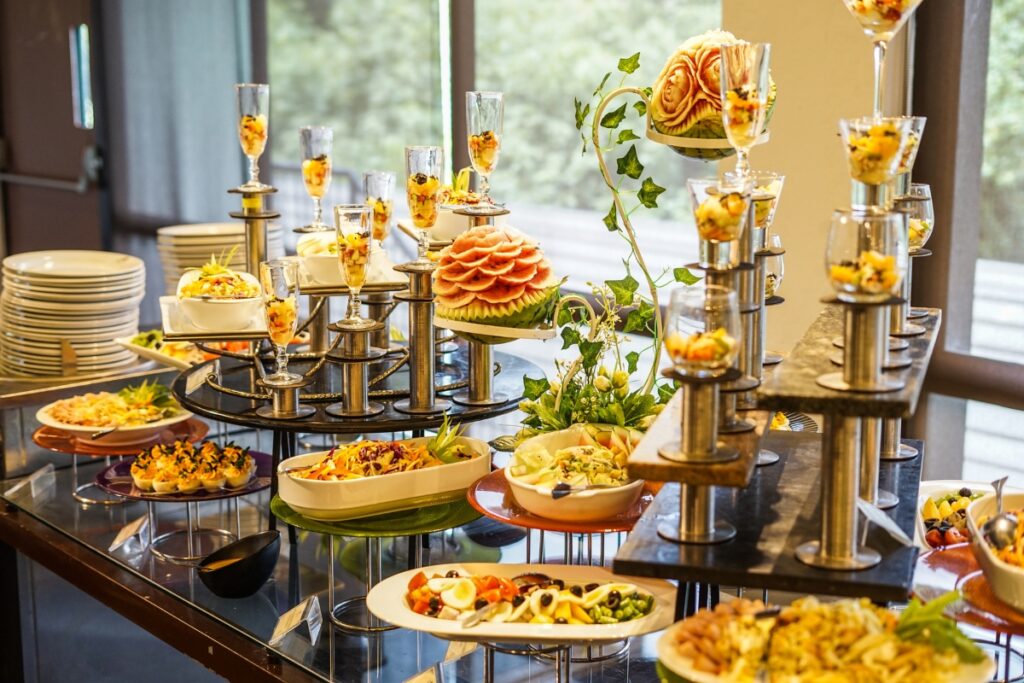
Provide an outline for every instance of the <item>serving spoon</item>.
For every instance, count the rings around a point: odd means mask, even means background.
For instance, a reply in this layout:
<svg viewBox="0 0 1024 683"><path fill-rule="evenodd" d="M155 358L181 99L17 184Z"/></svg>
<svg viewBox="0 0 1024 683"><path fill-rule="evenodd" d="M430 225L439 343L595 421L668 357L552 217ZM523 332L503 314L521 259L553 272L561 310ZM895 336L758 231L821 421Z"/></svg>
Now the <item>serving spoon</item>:
<svg viewBox="0 0 1024 683"><path fill-rule="evenodd" d="M118 427L107 428L95 432L90 435L89 440L96 440L103 437L108 435L120 429L119 425Z"/></svg>
<svg viewBox="0 0 1024 683"><path fill-rule="evenodd" d="M567 484L559 483L551 491L551 495L553 499L560 499L575 493L580 493L595 489L618 488L622 485L618 484L590 484L584 487L574 488Z"/></svg>
<svg viewBox="0 0 1024 683"><path fill-rule="evenodd" d="M1013 544L1015 540L1018 521L1015 515L1003 511L1003 488L1009 477L1004 477L992 482L996 494L997 508L997 514L985 522L982 528L983 538L998 551Z"/></svg>

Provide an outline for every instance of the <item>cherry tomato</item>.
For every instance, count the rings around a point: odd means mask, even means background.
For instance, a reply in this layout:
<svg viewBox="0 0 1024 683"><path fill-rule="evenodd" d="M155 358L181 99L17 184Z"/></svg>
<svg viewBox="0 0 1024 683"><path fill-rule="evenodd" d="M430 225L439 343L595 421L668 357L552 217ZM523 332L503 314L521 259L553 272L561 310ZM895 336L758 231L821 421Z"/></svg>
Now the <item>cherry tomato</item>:
<svg viewBox="0 0 1024 683"><path fill-rule="evenodd" d="M943 538L943 534L937 529L932 529L927 532L925 539L929 546L935 548L941 547L944 545Z"/></svg>

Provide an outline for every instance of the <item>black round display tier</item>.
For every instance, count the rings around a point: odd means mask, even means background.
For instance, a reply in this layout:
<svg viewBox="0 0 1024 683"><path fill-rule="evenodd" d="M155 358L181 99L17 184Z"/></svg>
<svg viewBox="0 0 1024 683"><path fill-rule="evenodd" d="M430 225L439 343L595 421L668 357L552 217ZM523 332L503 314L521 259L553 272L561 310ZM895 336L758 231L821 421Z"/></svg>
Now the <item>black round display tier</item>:
<svg viewBox="0 0 1024 683"><path fill-rule="evenodd" d="M305 419L274 419L256 415L257 408L270 404L270 400L256 400L230 394L213 387L198 378L210 374L214 361L209 361L181 373L172 385L173 392L183 407L201 416L224 422L255 428L306 433L356 434L408 431L435 427L441 423L444 415L407 415L392 409L393 400L406 396L409 384L408 365L371 387L371 399L385 405L383 413L366 417L333 417L323 409L340 398L307 402L304 395L311 394L341 393L342 369L340 364L327 362L316 374L313 382L302 389L299 400L317 410ZM502 369L494 378L494 392L511 397L506 403L493 406L465 406L453 403L449 411L456 422L478 421L515 411L522 396L522 379L525 374L540 378L545 374L540 367L519 357L495 350L493 360ZM259 394L263 390L255 385L255 370L248 362L221 357L219 383L230 390ZM437 359L435 381L437 387L458 383L468 378L466 350L460 346L458 350ZM395 362L394 358L386 357L368 364L371 377L383 372ZM313 362L295 360L288 365L295 372L305 372ZM382 398L372 394L380 391L401 392L400 396ZM185 391L194 375L197 387L191 394ZM452 392L438 393L441 399Z"/></svg>

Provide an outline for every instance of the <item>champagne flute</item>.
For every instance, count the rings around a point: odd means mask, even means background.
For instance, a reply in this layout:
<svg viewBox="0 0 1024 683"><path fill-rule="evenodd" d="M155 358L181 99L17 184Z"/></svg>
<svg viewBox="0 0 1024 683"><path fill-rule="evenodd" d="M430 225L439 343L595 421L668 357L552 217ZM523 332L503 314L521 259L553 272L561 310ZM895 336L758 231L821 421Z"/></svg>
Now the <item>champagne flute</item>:
<svg viewBox="0 0 1024 683"><path fill-rule="evenodd" d="M769 64L771 44L739 42L720 46L720 87L723 123L727 139L737 152L736 172L743 176L749 174L749 152L764 129L770 88Z"/></svg>
<svg viewBox="0 0 1024 683"><path fill-rule="evenodd" d="M330 230L330 226L322 221L322 201L328 191L332 178L332 155L333 132L331 128L322 126L308 126L300 129L299 134L302 159L302 177L307 192L314 202L314 215L311 224L299 228L299 232L316 232Z"/></svg>
<svg viewBox="0 0 1024 683"><path fill-rule="evenodd" d="M887 44L903 26L914 12L922 0L842 0L849 12L857 19L866 35L871 39L874 45L874 84L873 117L878 118L882 117L882 84Z"/></svg>
<svg viewBox="0 0 1024 683"><path fill-rule="evenodd" d="M260 264L260 279L263 291L263 299L269 339L274 347L276 356L276 368L274 373L265 377L264 382L269 385L288 385L303 378L299 375L288 371L288 361L287 346L294 337L297 329L298 317L297 297L299 292L298 283L298 263L292 260L274 260Z"/></svg>
<svg viewBox="0 0 1024 683"><path fill-rule="evenodd" d="M770 299L778 294L779 289L784 276L784 258L782 253L778 253L764 258L765 268L765 300ZM781 237L777 234L769 236L768 245L772 250L781 252L782 246Z"/></svg>
<svg viewBox="0 0 1024 683"><path fill-rule="evenodd" d="M428 232L434 227L437 220L439 208L439 195L442 188L443 150L438 146L411 146L405 148L406 164L406 181L407 199L413 224L419 230L418 241L418 258L412 263L419 266L434 265L427 257L429 246Z"/></svg>
<svg viewBox="0 0 1024 683"><path fill-rule="evenodd" d="M347 315L343 323L353 327L364 326L371 321L361 317L360 292L367 278L368 262L373 220L373 209L365 204L347 204L334 207L340 265L349 291L349 302Z"/></svg>
<svg viewBox="0 0 1024 683"><path fill-rule="evenodd" d="M258 161L265 149L269 133L269 84L236 84L236 91L239 121L238 126L240 145L249 162L249 180L238 189L245 191L261 191L270 188L259 181L259 170Z"/></svg>
<svg viewBox="0 0 1024 683"><path fill-rule="evenodd" d="M493 202L489 195L489 177L496 167L501 149L501 137L503 133L503 92L470 91L466 93L469 156L474 169L481 179L481 206L486 209Z"/></svg>
<svg viewBox="0 0 1024 683"><path fill-rule="evenodd" d="M372 237L374 241L374 249L382 248L383 242L390 232L390 225L393 208L393 199L395 180L395 174L391 172L379 171L371 171L363 174L363 185L366 204L373 210L373 222Z"/></svg>

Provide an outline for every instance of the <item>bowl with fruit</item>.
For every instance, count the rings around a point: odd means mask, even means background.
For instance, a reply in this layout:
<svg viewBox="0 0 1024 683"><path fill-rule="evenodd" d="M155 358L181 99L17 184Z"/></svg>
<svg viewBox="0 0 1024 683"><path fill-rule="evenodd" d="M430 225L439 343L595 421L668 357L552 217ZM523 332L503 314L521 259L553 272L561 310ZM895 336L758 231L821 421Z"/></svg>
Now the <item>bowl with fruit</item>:
<svg viewBox="0 0 1024 683"><path fill-rule="evenodd" d="M232 249L227 255L212 256L210 261L201 267L187 270L180 278L177 288L177 296L182 310L195 326L202 329L230 331L243 329L263 313L262 288L258 279L249 273L233 270L224 264L231 262L236 249Z"/></svg>
<svg viewBox="0 0 1024 683"><path fill-rule="evenodd" d="M981 531L988 520L997 513L997 503L995 494L988 494L971 503L967 509L967 525L971 538L971 547L995 596L1018 611L1024 612L1024 522L1024 493L1007 493L1004 488L1003 499L1003 510L1017 517L1018 523L1010 543L1003 548L996 548L986 539Z"/></svg>
<svg viewBox="0 0 1024 683"><path fill-rule="evenodd" d="M919 491L915 534L918 545L924 548L939 548L969 541L971 536L966 523L967 509L971 503L987 494L992 492L992 486L979 482L971 482L952 480L944 481L923 481Z"/></svg>
<svg viewBox="0 0 1024 683"><path fill-rule="evenodd" d="M328 285L342 285L346 282L340 265L336 232L332 230L305 234L297 241L296 252L310 277L318 283Z"/></svg>

